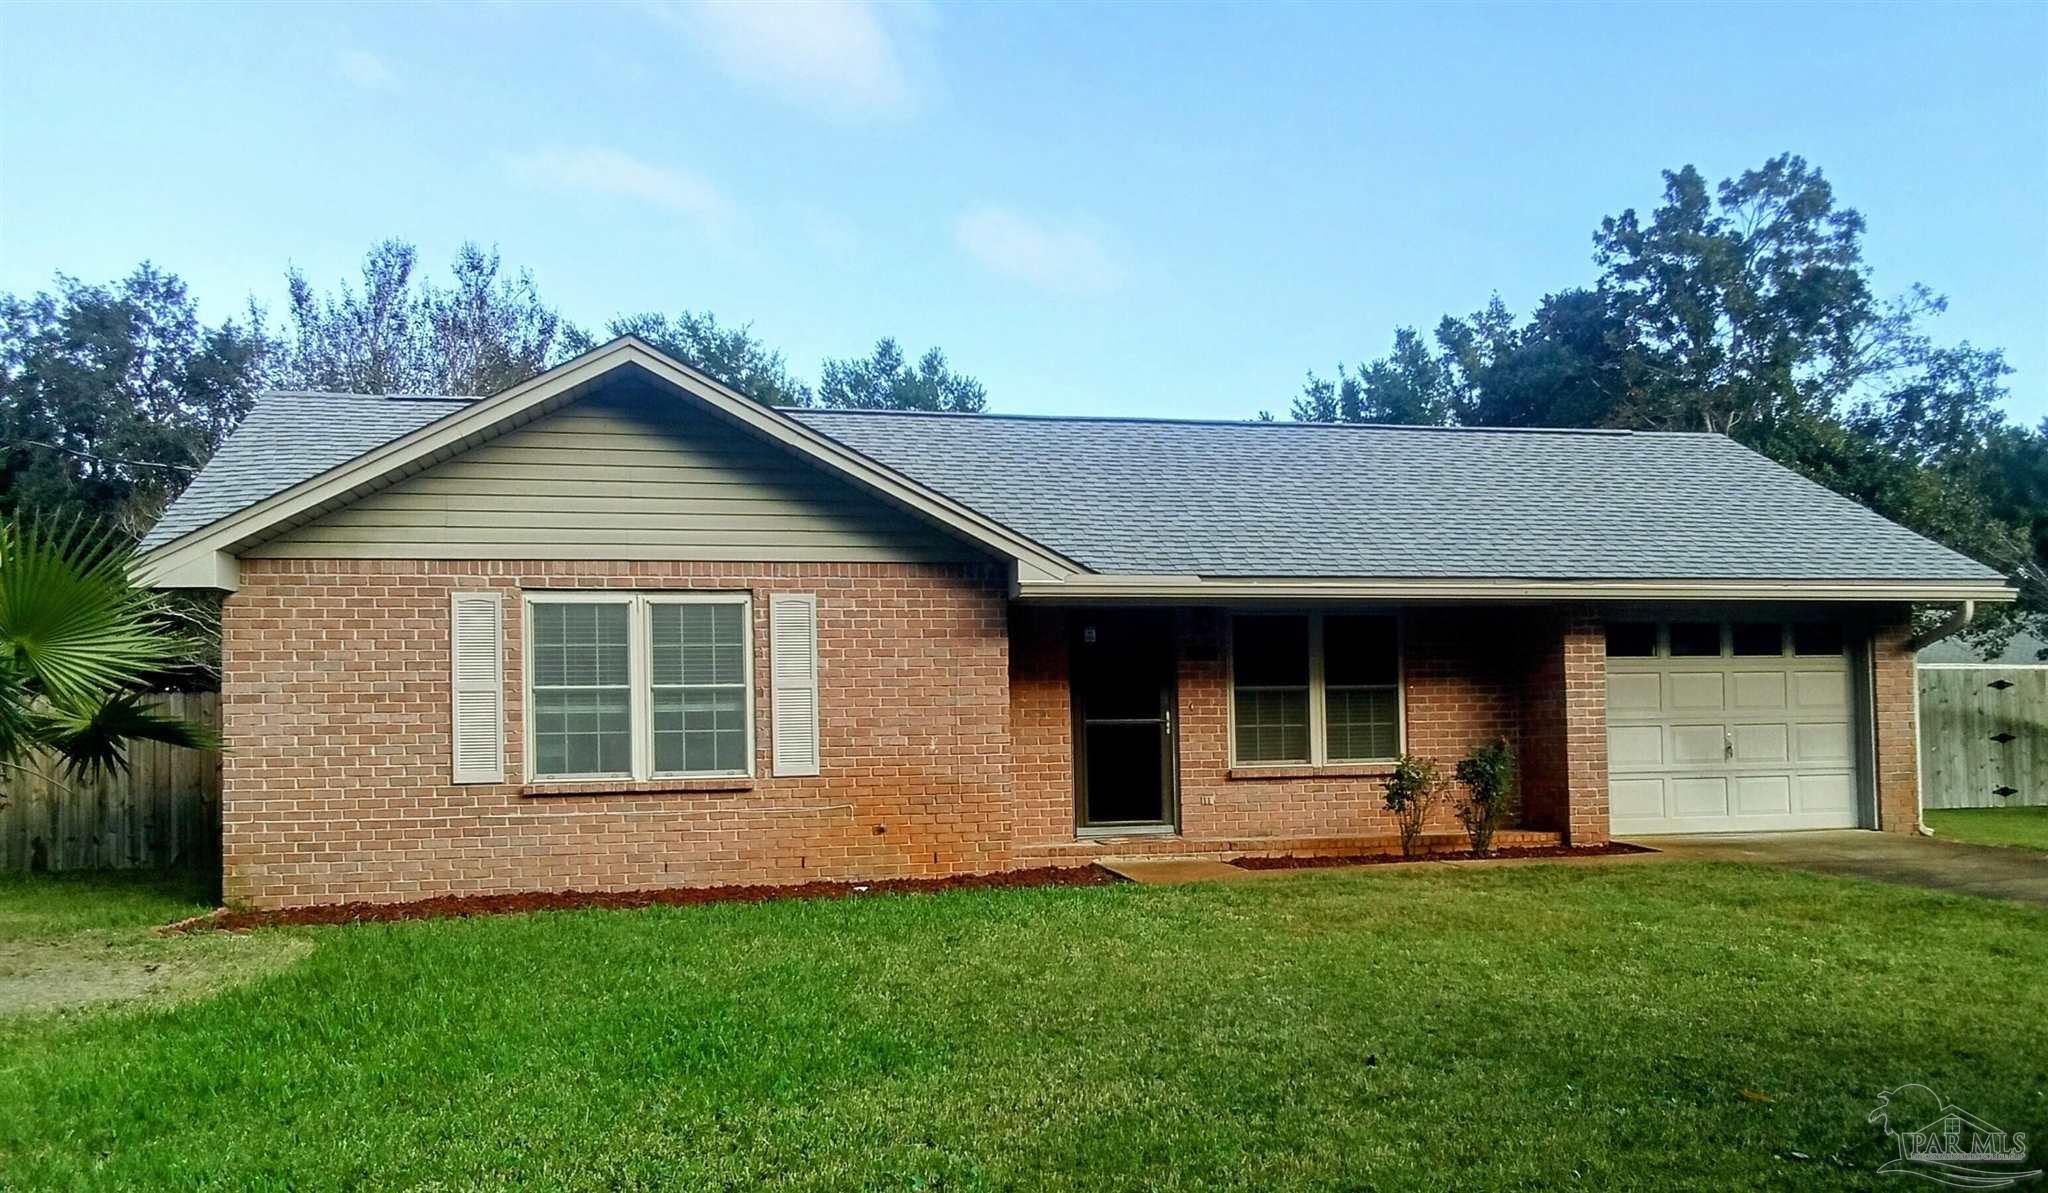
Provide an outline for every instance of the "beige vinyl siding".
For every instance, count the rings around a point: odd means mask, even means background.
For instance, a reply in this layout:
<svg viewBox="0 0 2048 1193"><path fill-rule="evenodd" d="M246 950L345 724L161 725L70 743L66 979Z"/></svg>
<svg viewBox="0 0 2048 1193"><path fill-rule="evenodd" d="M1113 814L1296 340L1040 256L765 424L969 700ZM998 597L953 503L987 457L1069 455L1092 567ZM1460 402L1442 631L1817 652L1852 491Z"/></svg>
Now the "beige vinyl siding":
<svg viewBox="0 0 2048 1193"><path fill-rule="evenodd" d="M771 445L670 397L637 387L598 393L242 552L248 557L664 559L775 561L960 561L980 558L979 550Z"/></svg>

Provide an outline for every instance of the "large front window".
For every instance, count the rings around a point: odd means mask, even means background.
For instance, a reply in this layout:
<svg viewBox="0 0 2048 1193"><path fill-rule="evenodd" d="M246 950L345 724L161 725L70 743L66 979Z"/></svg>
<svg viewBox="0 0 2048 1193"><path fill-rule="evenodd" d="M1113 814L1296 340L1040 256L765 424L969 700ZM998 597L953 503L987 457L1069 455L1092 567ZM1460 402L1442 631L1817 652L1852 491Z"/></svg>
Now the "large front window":
<svg viewBox="0 0 2048 1193"><path fill-rule="evenodd" d="M1401 752L1398 627L1392 616L1327 613L1239 615L1233 619L1232 645L1234 765L1307 765L1388 760Z"/></svg>
<svg viewBox="0 0 2048 1193"><path fill-rule="evenodd" d="M718 594L534 594L528 599L532 777L541 780L747 775L751 770L751 700L750 603L744 595Z"/></svg>

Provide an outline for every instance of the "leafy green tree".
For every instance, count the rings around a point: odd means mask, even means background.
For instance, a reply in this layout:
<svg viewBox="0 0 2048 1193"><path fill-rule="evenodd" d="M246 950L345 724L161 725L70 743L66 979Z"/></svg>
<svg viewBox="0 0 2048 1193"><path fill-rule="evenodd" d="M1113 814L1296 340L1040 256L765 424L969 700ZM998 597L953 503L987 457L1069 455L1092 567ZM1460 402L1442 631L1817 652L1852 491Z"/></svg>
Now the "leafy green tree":
<svg viewBox="0 0 2048 1193"><path fill-rule="evenodd" d="M1333 422L1343 421L1436 426L1450 420L1455 411L1455 382L1445 365L1412 328L1398 329L1392 354L1349 372L1339 364L1335 380L1326 380L1311 372L1301 397L1294 402L1293 415L1298 420Z"/></svg>
<svg viewBox="0 0 2048 1193"><path fill-rule="evenodd" d="M16 516L24 509L104 521L131 537L139 535L248 411L270 346L254 310L247 323L202 324L185 286L177 277L145 262L120 283L97 287L60 274L54 292L0 296L0 516Z"/></svg>
<svg viewBox="0 0 2048 1193"><path fill-rule="evenodd" d="M15 514L0 520L0 768L22 769L37 751L52 750L75 773L125 768L127 743L149 739L192 748L213 748L218 744L205 728L151 711L144 702L142 686L148 677L180 662L186 647L169 629L158 598L132 580L133 549L124 536L94 528L84 520L42 521Z"/></svg>
<svg viewBox="0 0 2048 1193"><path fill-rule="evenodd" d="M657 312L618 317L609 324L611 335L636 335L669 355L760 403L777 406L810 406L814 398L809 387L789 374L781 352L767 348L751 331L751 325L721 326L711 312L684 311L673 319Z"/></svg>
<svg viewBox="0 0 2048 1193"><path fill-rule="evenodd" d="M1979 646L1996 650L2017 623L2048 629L2048 472L2048 425L2034 432L2008 426L1999 410L2009 369L1997 350L1937 345L1925 329L1946 301L1920 285L1889 301L1876 295L1862 249L1864 218L1839 204L1821 172L1789 153L1712 187L1692 166L1666 173L1663 201L1645 216L1631 209L1602 221L1594 237L1597 285L1552 293L1519 324L1497 298L1479 313L1443 319L1429 344L1412 329L1399 329L1391 353L1328 383L1312 374L1294 408L1295 417L1359 421L1428 421L1468 425L1605 427L1722 432L1899 522L2016 577L2024 594L2016 610L1993 610L1972 637Z"/></svg>
<svg viewBox="0 0 2048 1193"><path fill-rule="evenodd" d="M405 242L389 239L373 247L364 259L360 292L344 281L333 294L319 294L300 270L287 270L288 306L274 380L281 387L334 392L485 395L513 386L574 355L584 341L540 296L529 271L506 274L499 254L465 242L452 264L452 284L445 289L417 276L417 250Z"/></svg>
<svg viewBox="0 0 2048 1193"><path fill-rule="evenodd" d="M913 365L909 364L895 339L886 337L878 341L873 352L865 358L827 360L824 364L817 395L820 406L850 409L886 409L973 413L986 408L986 388L970 376L952 371L941 349L932 348Z"/></svg>

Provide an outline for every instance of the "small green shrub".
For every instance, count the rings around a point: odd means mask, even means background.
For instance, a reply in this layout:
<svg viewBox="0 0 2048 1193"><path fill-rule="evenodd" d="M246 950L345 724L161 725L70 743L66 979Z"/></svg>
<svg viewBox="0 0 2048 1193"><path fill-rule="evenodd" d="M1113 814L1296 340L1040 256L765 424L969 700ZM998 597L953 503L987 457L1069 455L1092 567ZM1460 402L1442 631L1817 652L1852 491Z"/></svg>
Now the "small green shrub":
<svg viewBox="0 0 2048 1193"><path fill-rule="evenodd" d="M1415 857L1415 848L1431 810L1437 801L1441 785L1440 769L1433 760L1403 753L1398 759L1384 794L1384 806L1396 815L1403 857Z"/></svg>
<svg viewBox="0 0 2048 1193"><path fill-rule="evenodd" d="M1458 816L1466 831L1474 853L1484 855L1491 852L1493 838L1498 829L1513 820L1519 812L1520 798L1516 760L1513 747L1503 738L1496 738L1474 748L1455 768L1456 779L1467 788L1467 803L1458 810Z"/></svg>

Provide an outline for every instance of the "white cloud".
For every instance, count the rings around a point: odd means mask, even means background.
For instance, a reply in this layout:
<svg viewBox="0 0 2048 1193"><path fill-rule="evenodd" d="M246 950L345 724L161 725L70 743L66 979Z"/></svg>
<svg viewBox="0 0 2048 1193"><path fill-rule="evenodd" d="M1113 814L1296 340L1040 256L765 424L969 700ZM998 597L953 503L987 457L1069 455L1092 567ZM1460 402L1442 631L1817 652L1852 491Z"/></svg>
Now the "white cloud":
<svg viewBox="0 0 2048 1193"><path fill-rule="evenodd" d="M334 74L361 89L372 91L396 91L400 84L399 77L386 60L375 54L362 50L345 49L336 51L333 66Z"/></svg>
<svg viewBox="0 0 2048 1193"><path fill-rule="evenodd" d="M728 75L835 116L857 118L900 116L913 106L912 88L893 34L876 6L865 0L646 0L644 8L701 44ZM914 15L922 9L891 9L892 15Z"/></svg>
<svg viewBox="0 0 2048 1193"><path fill-rule="evenodd" d="M512 175L528 184L549 189L631 200L655 206L696 221L708 231L722 232L738 220L738 206L711 182L689 170L650 163L619 150L592 146L554 149L509 158Z"/></svg>
<svg viewBox="0 0 2048 1193"><path fill-rule="evenodd" d="M964 213L955 223L955 241L971 256L989 270L1052 291L1068 293L1101 293L1118 287L1124 275L1098 234L1080 226L1052 224L1005 207L984 205Z"/></svg>

